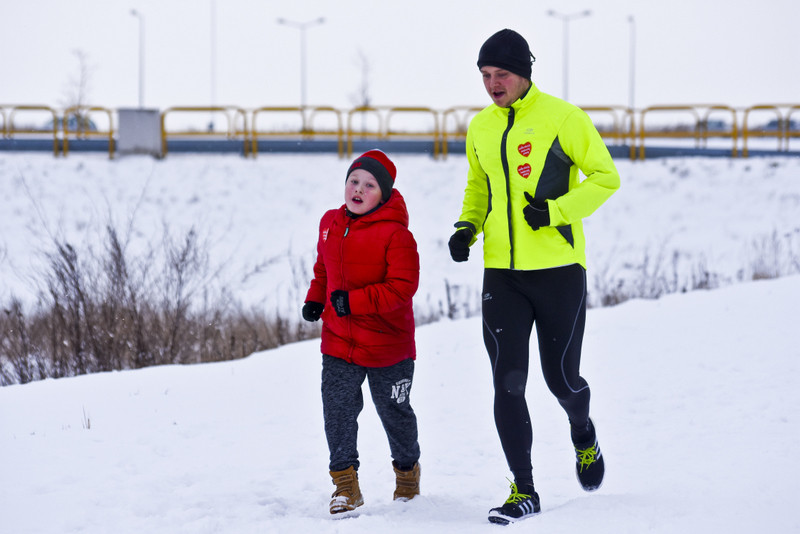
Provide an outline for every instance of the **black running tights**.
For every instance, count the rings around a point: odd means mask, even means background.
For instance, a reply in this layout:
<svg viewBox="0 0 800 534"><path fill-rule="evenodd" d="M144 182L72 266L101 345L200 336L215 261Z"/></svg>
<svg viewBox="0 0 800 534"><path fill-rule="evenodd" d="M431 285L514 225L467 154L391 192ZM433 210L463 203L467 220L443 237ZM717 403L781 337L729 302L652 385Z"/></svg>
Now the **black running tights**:
<svg viewBox="0 0 800 534"><path fill-rule="evenodd" d="M574 264L557 268L528 271L516 271L501 269L486 269L484 275L482 305L484 342L492 365L494 390L494 410L496 426L509 467L518 484L532 482L532 466L531 457L533 434L525 393L528 374L530 336L535 323L542 371L547 386L566 412L571 425L582 428L588 423L590 396L589 386L579 373L582 340L584 331L586 310L586 274L582 266Z"/></svg>

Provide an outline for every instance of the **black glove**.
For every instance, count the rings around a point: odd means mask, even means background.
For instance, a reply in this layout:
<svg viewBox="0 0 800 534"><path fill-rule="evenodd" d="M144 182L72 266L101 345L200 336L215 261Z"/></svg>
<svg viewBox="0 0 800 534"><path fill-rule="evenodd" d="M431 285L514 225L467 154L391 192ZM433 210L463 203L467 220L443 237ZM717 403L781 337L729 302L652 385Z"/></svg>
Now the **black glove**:
<svg viewBox="0 0 800 534"><path fill-rule="evenodd" d="M351 312L349 305L349 297L347 291L340 290L336 290L331 293L331 302L338 317L343 317L350 314Z"/></svg>
<svg viewBox="0 0 800 534"><path fill-rule="evenodd" d="M322 312L324 308L324 305L320 303L312 301L307 301L304 305L302 309L302 315L305 321L314 322L320 319Z"/></svg>
<svg viewBox="0 0 800 534"><path fill-rule="evenodd" d="M549 211L547 203L545 199L535 199L526 191L524 194L528 204L523 209L525 220L534 231L546 226L550 225Z"/></svg>
<svg viewBox="0 0 800 534"><path fill-rule="evenodd" d="M472 231L468 228L460 228L450 238L448 245L452 259L456 262L463 262L468 260L469 254L469 244L472 239L473 235Z"/></svg>

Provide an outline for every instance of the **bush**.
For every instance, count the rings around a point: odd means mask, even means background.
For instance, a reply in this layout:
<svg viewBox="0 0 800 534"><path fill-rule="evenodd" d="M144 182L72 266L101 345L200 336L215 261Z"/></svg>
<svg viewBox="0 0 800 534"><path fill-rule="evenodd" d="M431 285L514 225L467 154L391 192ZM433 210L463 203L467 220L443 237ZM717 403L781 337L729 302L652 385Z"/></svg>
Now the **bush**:
<svg viewBox="0 0 800 534"><path fill-rule="evenodd" d="M90 249L80 252L70 244L59 240L53 240L53 251L48 254L45 272L41 273L39 296L30 313L26 313L20 301L13 298L0 316L0 385L108 371L140 368L154 365L199 363L234 359L291 342L319 335L319 326L288 320L279 316L269 319L263 312L245 309L233 300L225 288L213 289L218 285L220 269L212 269L203 244L193 228L180 240L173 239L167 228L161 250L150 249L134 260L130 257L115 228L107 226L105 237L105 250L97 255Z"/></svg>

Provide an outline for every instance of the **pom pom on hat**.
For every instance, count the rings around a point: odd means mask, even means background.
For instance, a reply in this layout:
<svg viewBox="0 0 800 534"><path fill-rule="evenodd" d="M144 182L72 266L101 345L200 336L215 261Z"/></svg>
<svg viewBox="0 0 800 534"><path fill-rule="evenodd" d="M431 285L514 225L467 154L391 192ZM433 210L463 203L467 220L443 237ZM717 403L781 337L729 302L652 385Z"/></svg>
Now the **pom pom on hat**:
<svg viewBox="0 0 800 534"><path fill-rule="evenodd" d="M509 29L503 29L491 36L482 46L480 50L477 63L478 67L491 66L501 68L530 80L532 71L532 62L536 60L531 53L527 41L518 33Z"/></svg>
<svg viewBox="0 0 800 534"><path fill-rule="evenodd" d="M396 168L394 164L385 153L377 149L373 149L366 152L354 160L348 169L346 179L354 169L360 168L370 172L376 179L381 189L383 202L387 201L391 195L396 175Z"/></svg>

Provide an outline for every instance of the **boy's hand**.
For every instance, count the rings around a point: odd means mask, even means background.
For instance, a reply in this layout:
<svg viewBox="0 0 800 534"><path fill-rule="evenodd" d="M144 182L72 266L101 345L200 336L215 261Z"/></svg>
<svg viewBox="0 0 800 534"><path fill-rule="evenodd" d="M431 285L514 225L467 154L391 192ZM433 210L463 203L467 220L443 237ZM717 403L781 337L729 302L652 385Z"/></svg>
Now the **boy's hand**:
<svg viewBox="0 0 800 534"><path fill-rule="evenodd" d="M550 225L549 210L546 199L535 199L526 191L524 194L528 204L523 209L525 220L534 231Z"/></svg>
<svg viewBox="0 0 800 534"><path fill-rule="evenodd" d="M348 292L343 290L336 290L331 293L331 302L338 317L343 317L350 314L351 312L349 305L349 299Z"/></svg>
<svg viewBox="0 0 800 534"><path fill-rule="evenodd" d="M304 305L302 309L302 315L305 321L314 322L320 319L322 312L324 308L324 305L320 303L312 301L307 301Z"/></svg>
<svg viewBox="0 0 800 534"><path fill-rule="evenodd" d="M454 261L459 262L467 261L469 256L469 244L472 239L473 235L471 230L467 228L461 228L454 233L451 237L448 244L451 256Z"/></svg>

